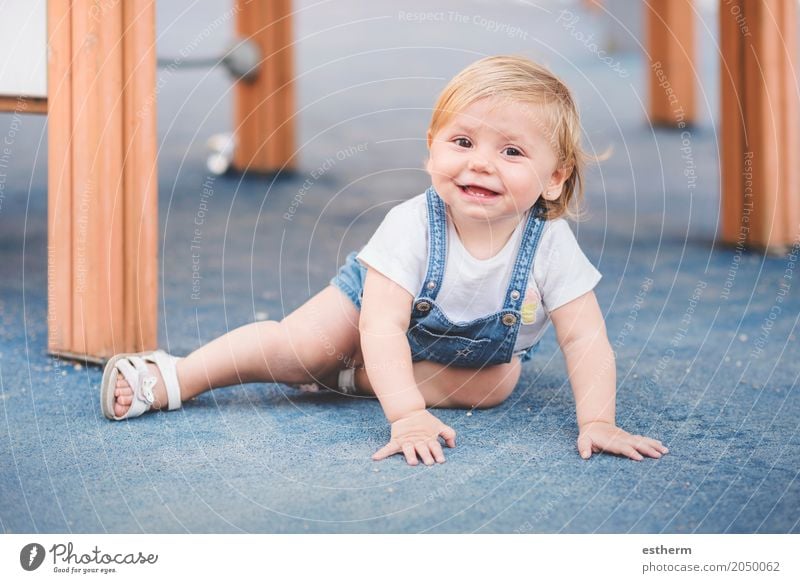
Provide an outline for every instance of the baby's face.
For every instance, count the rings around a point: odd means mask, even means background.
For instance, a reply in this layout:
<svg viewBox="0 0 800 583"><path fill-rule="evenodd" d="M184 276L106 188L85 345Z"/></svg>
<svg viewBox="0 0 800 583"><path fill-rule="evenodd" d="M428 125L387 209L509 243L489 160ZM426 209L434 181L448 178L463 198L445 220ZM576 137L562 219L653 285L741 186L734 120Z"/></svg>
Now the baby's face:
<svg viewBox="0 0 800 583"><path fill-rule="evenodd" d="M485 222L516 220L543 195L549 199L557 199L566 176L564 170L557 168L557 155L550 141L550 134L539 109L535 106L496 98L486 98L473 103L451 117L434 136L429 136L430 155L427 165L435 189L453 212L466 219L478 219Z"/></svg>

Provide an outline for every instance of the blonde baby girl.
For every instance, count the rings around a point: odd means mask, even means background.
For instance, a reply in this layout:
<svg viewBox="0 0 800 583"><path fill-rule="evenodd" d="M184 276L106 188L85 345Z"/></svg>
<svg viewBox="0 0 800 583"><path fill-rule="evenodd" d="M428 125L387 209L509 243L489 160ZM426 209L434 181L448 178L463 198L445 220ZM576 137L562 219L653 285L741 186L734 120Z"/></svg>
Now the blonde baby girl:
<svg viewBox="0 0 800 583"><path fill-rule="evenodd" d="M391 427L391 440L372 455L375 461L400 453L410 465L445 462L442 444L455 448L456 431L439 420L430 409L492 407L504 402L518 382L523 364L532 354L551 321L563 353L575 399L578 425L577 450L583 459L602 451L642 460L645 456L657 458L669 451L658 440L626 432L615 423L616 369L603 318L593 290L601 276L581 251L566 219L582 198L584 157L578 113L568 88L547 69L522 57L496 56L474 62L449 82L436 102L427 135L430 189L394 207L362 250L350 253L329 285L281 321L254 322L231 331L180 359L162 352L115 355L105 367L101 390L102 412L112 420L129 419L152 409L172 409L207 390L248 382L269 382L320 386L343 393L376 396Z"/></svg>

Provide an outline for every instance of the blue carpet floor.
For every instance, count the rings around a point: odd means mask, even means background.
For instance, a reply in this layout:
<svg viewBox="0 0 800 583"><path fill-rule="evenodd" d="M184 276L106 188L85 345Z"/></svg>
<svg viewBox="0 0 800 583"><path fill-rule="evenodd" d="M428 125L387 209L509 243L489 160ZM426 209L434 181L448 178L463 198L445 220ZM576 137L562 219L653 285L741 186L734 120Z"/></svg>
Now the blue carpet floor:
<svg viewBox="0 0 800 583"><path fill-rule="evenodd" d="M635 53L620 53L617 68L608 66L586 47L585 36L602 33L597 18L584 12L569 31L559 19L558 3L413 2L398 10L394 2L300 2L296 21L299 122L299 172L290 176L209 176L205 168L207 136L231 129L231 85L221 70L159 71L161 265L160 341L163 348L182 355L232 328L257 319L280 319L324 286L348 252L363 244L391 206L426 189L424 133L435 95L454 72L483 54L519 52L546 62L572 85L583 113L587 144L599 152L611 146L613 155L590 171L587 182L588 219L573 226L587 254L604 276L596 290L618 360L618 423L632 432L656 436L672 449L663 459L637 462L605 454L584 462L577 456L574 406L563 361L551 330L505 405L484 411L439 411L440 418L460 433L445 465L409 467L398 457L374 464L369 457L389 436L378 402L329 394L304 394L278 384L254 384L207 393L176 412L147 415L128 423L108 423L99 412L99 370L49 358L46 348L46 127L42 117L0 115L0 139L17 124L0 216L0 532L24 532L580 532L798 532L800 519L798 353L799 275L789 259L723 247L716 243L719 186L716 67L712 39L701 33L700 122L686 133L652 129L644 120L646 62ZM159 53L169 58L188 46L197 57L219 53L232 28L226 4L206 0L190 7L159 5ZM202 210L200 295L192 298L192 237ZM439 20L411 19L406 13L442 12ZM319 179L311 173L334 160ZM214 191L201 208L203 189Z"/></svg>

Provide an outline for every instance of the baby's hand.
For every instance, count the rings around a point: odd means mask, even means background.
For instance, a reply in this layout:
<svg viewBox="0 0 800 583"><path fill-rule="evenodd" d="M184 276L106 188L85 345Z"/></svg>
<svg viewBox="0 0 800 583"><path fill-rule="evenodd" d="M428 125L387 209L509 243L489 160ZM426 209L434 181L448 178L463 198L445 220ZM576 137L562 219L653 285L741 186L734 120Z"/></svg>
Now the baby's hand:
<svg viewBox="0 0 800 583"><path fill-rule="evenodd" d="M624 455L641 462L644 458L642 454L658 459L669 451L660 441L639 435L633 435L610 423L598 421L588 423L581 428L577 442L578 451L582 458L588 459L593 452L606 452Z"/></svg>
<svg viewBox="0 0 800 583"><path fill-rule="evenodd" d="M405 455L406 460L409 465L418 465L417 455L427 465L431 465L435 462L444 463L445 459L441 445L438 440L439 435L443 437L448 447L455 447L455 431L426 410L417 410L393 422L391 426L391 439L389 443L373 454L372 459L376 461L401 452Z"/></svg>

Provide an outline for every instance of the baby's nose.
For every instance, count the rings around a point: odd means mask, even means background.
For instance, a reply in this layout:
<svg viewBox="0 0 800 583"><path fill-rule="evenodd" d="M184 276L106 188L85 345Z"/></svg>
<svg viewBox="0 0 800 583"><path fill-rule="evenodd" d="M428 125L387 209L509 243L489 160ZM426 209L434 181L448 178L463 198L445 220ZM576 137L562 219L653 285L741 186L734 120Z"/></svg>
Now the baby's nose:
<svg viewBox="0 0 800 583"><path fill-rule="evenodd" d="M485 172L491 170L491 164L487 158L479 153L474 153L470 158L468 162L468 169L475 171L480 171Z"/></svg>

